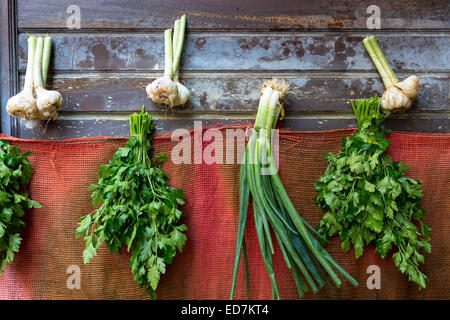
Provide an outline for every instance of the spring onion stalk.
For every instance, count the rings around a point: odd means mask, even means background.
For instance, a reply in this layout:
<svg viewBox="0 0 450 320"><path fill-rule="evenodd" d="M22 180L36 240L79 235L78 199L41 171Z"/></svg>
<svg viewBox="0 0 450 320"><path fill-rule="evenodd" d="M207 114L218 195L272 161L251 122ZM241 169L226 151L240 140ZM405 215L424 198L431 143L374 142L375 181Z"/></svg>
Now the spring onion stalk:
<svg viewBox="0 0 450 320"><path fill-rule="evenodd" d="M272 289L272 298L281 299L273 266L274 242L277 241L287 266L291 270L300 298L310 289L316 294L327 282L326 273L331 278L337 287L341 287L341 281L334 270L339 272L354 285L359 285L325 250L313 236L316 232L299 214L290 200L276 169L275 161L272 151L271 137L283 109L283 102L290 85L285 81L273 79L263 83L259 105L254 127L245 151L244 158L240 171L240 201L236 251L230 299L233 299L241 256L244 256L244 265L246 269L247 297L249 278L246 259L245 238L244 234L248 215L248 203L251 195L253 203L253 213L258 240L264 264L270 280Z"/></svg>
<svg viewBox="0 0 450 320"><path fill-rule="evenodd" d="M389 65L380 48L379 44L374 36L369 36L363 39L363 43L368 53L381 76L386 89L381 100L381 106L384 113L394 113L403 112L411 108L412 102L418 96L422 84L419 78L414 75L410 76L403 81L399 81Z"/></svg>
<svg viewBox="0 0 450 320"><path fill-rule="evenodd" d="M184 40L186 21L186 17L184 14L181 18L176 20L174 25L174 29L168 29L164 31L165 54L165 58L164 75L150 83L146 88L147 95L154 103L171 107L182 106L189 100L190 96L189 90L184 85L179 82L179 66Z"/></svg>
<svg viewBox="0 0 450 320"><path fill-rule="evenodd" d="M27 40L28 52L27 65L24 86L22 91L8 100L6 108L8 113L12 116L18 118L22 118L28 120L33 120L38 118L38 111L36 107L36 100L34 97L33 74L34 60L37 39L35 38L37 37L30 35Z"/></svg>
<svg viewBox="0 0 450 320"><path fill-rule="evenodd" d="M47 78L48 68L50 60L52 38L46 35L45 39L41 37L38 37L36 47L33 72L33 78L36 95L36 105L39 112L39 120L56 119L58 110L62 107L63 99L61 95L58 91L45 89L45 81Z"/></svg>

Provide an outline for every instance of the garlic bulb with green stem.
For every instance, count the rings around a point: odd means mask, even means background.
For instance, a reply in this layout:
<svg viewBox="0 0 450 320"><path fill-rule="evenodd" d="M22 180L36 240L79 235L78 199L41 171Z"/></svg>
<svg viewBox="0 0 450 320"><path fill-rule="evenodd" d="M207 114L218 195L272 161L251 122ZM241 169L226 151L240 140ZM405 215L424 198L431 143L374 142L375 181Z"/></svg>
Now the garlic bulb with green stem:
<svg viewBox="0 0 450 320"><path fill-rule="evenodd" d="M422 84L419 78L415 75L411 76L400 82L398 80L395 74L392 70L383 54L375 37L373 36L369 36L362 40L364 45L379 73L382 79L386 89L381 100L381 106L384 113L394 113L403 112L411 108L412 102L418 95Z"/></svg>
<svg viewBox="0 0 450 320"><path fill-rule="evenodd" d="M33 81L33 75L34 59L37 37L30 35L27 40L28 52L27 65L24 86L22 91L8 100L6 108L8 113L12 116L18 118L22 118L28 120L33 120L38 118L38 111L36 107L36 99L34 98Z"/></svg>
<svg viewBox="0 0 450 320"><path fill-rule="evenodd" d="M186 21L186 17L184 14L181 18L176 20L173 31L173 38L172 35L172 29L168 29L164 31L165 54L165 58L164 75L150 83L146 88L147 95L154 103L171 107L182 106L189 100L190 96L189 90L184 85L179 82L179 66L184 39Z"/></svg>
<svg viewBox="0 0 450 320"><path fill-rule="evenodd" d="M39 120L56 119L57 111L62 107L63 101L62 95L58 91L45 89L45 83L43 79L47 79L48 68L50 59L52 38L46 35L45 39L41 37L38 37L36 46L36 50L34 64L33 76L36 95L36 105L39 112Z"/></svg>

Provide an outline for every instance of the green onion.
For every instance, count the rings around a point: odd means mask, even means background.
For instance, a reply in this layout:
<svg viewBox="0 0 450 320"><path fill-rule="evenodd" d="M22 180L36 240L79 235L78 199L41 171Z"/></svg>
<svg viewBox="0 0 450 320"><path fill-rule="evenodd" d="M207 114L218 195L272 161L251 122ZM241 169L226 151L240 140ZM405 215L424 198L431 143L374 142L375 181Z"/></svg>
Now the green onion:
<svg viewBox="0 0 450 320"><path fill-rule="evenodd" d="M247 219L248 203L251 193L253 204L253 212L258 240L265 267L271 282L272 292L272 298L281 299L273 266L272 256L274 252L273 240L271 235L272 231L279 246L287 266L291 270L297 289L299 297L303 297L304 293L311 289L315 294L324 286L327 273L338 287L342 286L341 282L334 269L338 271L354 285L358 285L355 279L345 272L321 246L310 231L316 234L315 230L300 216L290 200L276 169L275 161L272 151L271 137L279 117L283 112L283 101L287 93L289 86L287 82L273 79L264 83L254 127L246 149L240 173L240 206L235 261L230 298L233 300L241 254L244 256L244 265L247 270L244 234ZM249 275L246 271L247 294L248 298L248 291Z"/></svg>

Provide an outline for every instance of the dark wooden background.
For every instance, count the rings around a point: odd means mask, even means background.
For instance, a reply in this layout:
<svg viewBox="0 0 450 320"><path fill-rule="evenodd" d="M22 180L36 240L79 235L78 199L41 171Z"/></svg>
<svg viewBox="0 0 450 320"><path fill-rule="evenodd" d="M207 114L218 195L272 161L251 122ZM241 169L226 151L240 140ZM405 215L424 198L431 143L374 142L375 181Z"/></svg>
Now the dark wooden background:
<svg viewBox="0 0 450 320"><path fill-rule="evenodd" d="M429 132L449 132L450 18L449 1L329 0L199 0L125 1L61 0L57 1L27 0L1 1L0 52L2 132L25 138L53 139L89 136L128 136L128 115L145 105L158 121L160 132L168 132L176 128L192 128L194 120L201 119L204 126L247 123L253 119L262 82L273 75L288 79L293 85L286 107L287 117L281 126L294 130L322 130L356 126L348 100L382 93L384 89L379 77L361 42L364 35L375 34L389 62L400 79L412 74L418 75L424 82L420 97L408 114L392 116L385 125L395 130ZM51 87L62 92L65 102L59 120L33 128L8 116L5 110L6 100L22 86L26 65L26 38L29 33L36 35L50 34L54 40L53 61L49 78ZM162 73L164 63L163 30L173 26L174 20L182 14L187 14L187 34L182 59L181 78L191 90L192 98L187 106L165 112L146 98L145 86ZM366 24L368 16L367 7L376 3L381 9L381 30L368 30ZM67 29L67 7L76 4L81 8L81 30Z"/></svg>

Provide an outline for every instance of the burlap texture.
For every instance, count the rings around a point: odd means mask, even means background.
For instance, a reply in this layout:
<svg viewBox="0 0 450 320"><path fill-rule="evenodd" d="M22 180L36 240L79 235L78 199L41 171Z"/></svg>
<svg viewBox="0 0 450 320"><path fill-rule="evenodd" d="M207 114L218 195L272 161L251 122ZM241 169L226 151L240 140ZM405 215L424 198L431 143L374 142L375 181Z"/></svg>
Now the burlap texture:
<svg viewBox="0 0 450 320"><path fill-rule="evenodd" d="M19 145L22 151L28 150L34 153L31 159L35 172L29 190L32 198L42 203L43 209L34 209L28 213L20 252L0 280L0 299L145 299L145 293L133 281L128 263L130 254L110 254L104 245L88 266L82 263L83 241L74 237L79 217L91 212L93 208L87 186L97 181L98 166L110 159L118 147L124 145L126 138L91 138L60 141L37 141L8 138L12 143ZM392 143L389 151L394 160L403 161L412 168L408 175L423 182L424 195L422 204L427 212L425 221L432 229L432 254L426 254L423 270L430 280L426 290L421 291L394 267L391 256L382 261L371 247L356 262L352 252L342 252L338 238L326 247L329 252L360 284L358 288L353 287L344 278L342 288L325 287L316 295L308 293L304 299L450 299L450 188L450 134L420 134L395 132L388 136ZM171 184L184 190L187 200L182 210L187 214L182 221L189 227L187 243L182 253L178 253L160 282L157 292L159 299L228 299L232 276L238 215L238 189L239 165L173 164L170 160L164 167L171 177ZM338 151L341 138L353 133L353 128L326 132L282 132L280 136L280 176L292 200L300 214L314 226L322 217L313 201L315 194L314 183L323 173L328 163L321 158L325 153ZM260 255L251 212L246 234L251 284L250 295L252 299L271 299L270 284ZM278 248L274 262L282 299L297 299L295 285ZM381 289L368 290L366 283L368 276L367 267L375 264L381 268ZM69 277L68 268L74 265L80 268L81 289L68 289L67 282ZM169 156L174 145L169 136L157 136L154 141L156 151L164 151ZM237 298L245 298L243 267L238 278Z"/></svg>

